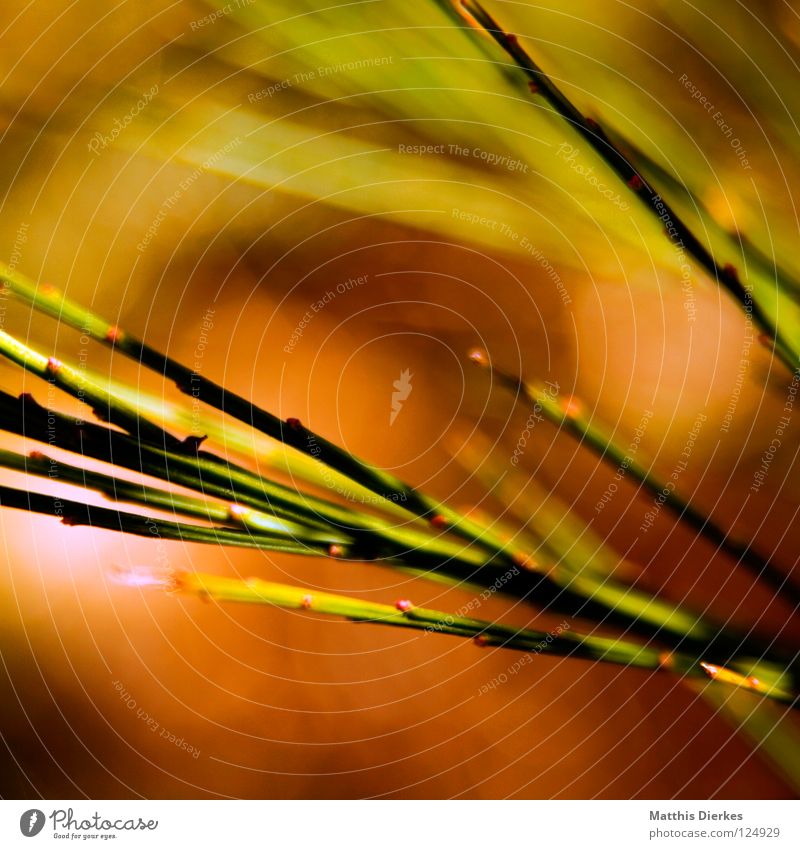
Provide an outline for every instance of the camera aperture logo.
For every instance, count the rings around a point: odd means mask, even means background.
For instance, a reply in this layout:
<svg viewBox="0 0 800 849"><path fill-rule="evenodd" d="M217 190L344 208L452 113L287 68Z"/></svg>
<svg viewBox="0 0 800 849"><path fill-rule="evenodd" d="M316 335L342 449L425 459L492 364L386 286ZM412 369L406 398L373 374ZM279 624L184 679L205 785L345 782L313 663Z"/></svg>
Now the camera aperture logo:
<svg viewBox="0 0 800 849"><path fill-rule="evenodd" d="M29 838L38 835L43 829L47 820L51 820L53 838L76 840L97 839L107 840L117 838L117 832L144 831L154 831L158 826L158 820L145 820L140 817L109 819L96 812L89 817L81 819L76 817L72 808L66 809L55 809L47 816L40 809L29 809L20 816L20 832Z"/></svg>
<svg viewBox="0 0 800 849"><path fill-rule="evenodd" d="M36 836L43 829L45 822L45 815L41 810L35 809L30 809L22 814L20 818L20 830L23 835L30 837Z"/></svg>

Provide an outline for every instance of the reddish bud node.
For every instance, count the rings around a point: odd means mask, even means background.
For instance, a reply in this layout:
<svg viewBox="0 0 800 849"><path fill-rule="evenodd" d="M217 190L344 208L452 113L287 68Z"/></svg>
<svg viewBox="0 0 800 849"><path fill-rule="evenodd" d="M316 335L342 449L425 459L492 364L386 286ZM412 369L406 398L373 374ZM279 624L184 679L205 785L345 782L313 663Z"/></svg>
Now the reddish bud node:
<svg viewBox="0 0 800 849"><path fill-rule="evenodd" d="M710 664L701 661L700 665L709 676L709 677L714 678L719 674L719 668L711 664Z"/></svg>
<svg viewBox="0 0 800 849"><path fill-rule="evenodd" d="M29 452L29 459L36 461L42 461L46 459L46 455L42 452L34 450L34 451Z"/></svg>
<svg viewBox="0 0 800 849"><path fill-rule="evenodd" d="M310 609L312 605L312 600L313 602L312 596L307 594L302 597L301 602L301 607L304 609Z"/></svg>
<svg viewBox="0 0 800 849"><path fill-rule="evenodd" d="M540 88L538 84L535 80L529 80L528 85L529 89L532 94L537 94L540 92Z"/></svg>
<svg viewBox="0 0 800 849"><path fill-rule="evenodd" d="M474 364L481 367L488 367L490 363L489 356L485 349L479 348L473 348L468 353L468 359Z"/></svg>
<svg viewBox="0 0 800 849"><path fill-rule="evenodd" d="M80 524L80 520L78 516L74 514L65 514L61 518L61 524L67 526L76 526Z"/></svg>
<svg viewBox="0 0 800 849"><path fill-rule="evenodd" d="M561 409L566 416L571 418L576 417L582 414L583 407L580 401L571 395L570 397L563 399L561 403Z"/></svg>
<svg viewBox="0 0 800 849"><path fill-rule="evenodd" d="M40 294L46 297L52 297L59 294L59 291L54 285L47 283L40 285L39 290Z"/></svg>
<svg viewBox="0 0 800 849"><path fill-rule="evenodd" d="M105 341L113 345L121 341L124 335L123 331L118 326L110 326L106 332L105 337Z"/></svg>
<svg viewBox="0 0 800 849"><path fill-rule="evenodd" d="M737 283L739 283L739 276L737 270L732 264L728 263L723 266L722 272L728 277L733 280Z"/></svg>
<svg viewBox="0 0 800 849"><path fill-rule="evenodd" d="M505 35L506 45L514 47L518 45L518 37L513 34L509 33Z"/></svg>
<svg viewBox="0 0 800 849"><path fill-rule="evenodd" d="M644 185L642 179L636 174L634 174L627 183L628 188L636 192L642 189L643 185Z"/></svg>
<svg viewBox="0 0 800 849"><path fill-rule="evenodd" d="M674 667L674 661L672 653L666 651L660 653L658 657L659 668L670 670Z"/></svg>
<svg viewBox="0 0 800 849"><path fill-rule="evenodd" d="M587 118L585 121L586 126L590 129L595 132L599 130L599 124L595 120L591 118Z"/></svg>
<svg viewBox="0 0 800 849"><path fill-rule="evenodd" d="M405 613L411 610L413 606L411 601L407 599L400 599L395 602L395 606L398 611Z"/></svg>
<svg viewBox="0 0 800 849"><path fill-rule="evenodd" d="M328 553L330 557L335 558L340 558L344 556L344 549L340 545L336 544L331 544L328 549Z"/></svg>
<svg viewBox="0 0 800 849"><path fill-rule="evenodd" d="M47 372L51 374L56 374L63 366L60 360L54 357L49 357L47 361L46 368Z"/></svg>
<svg viewBox="0 0 800 849"><path fill-rule="evenodd" d="M473 642L480 647L484 647L488 645L488 638L482 634L478 634L473 638Z"/></svg>
<svg viewBox="0 0 800 849"><path fill-rule="evenodd" d="M249 512L249 508L239 504L234 503L234 504L229 505L228 510L229 518L233 521L242 522Z"/></svg>
<svg viewBox="0 0 800 849"><path fill-rule="evenodd" d="M436 514L431 518L430 523L433 527L440 530L449 527L450 523L448 519L444 516L440 514Z"/></svg>
<svg viewBox="0 0 800 849"><path fill-rule="evenodd" d="M188 585L187 573L183 571L173 571L170 575L166 589L168 592L175 593L180 592L186 589Z"/></svg>
<svg viewBox="0 0 800 849"><path fill-rule="evenodd" d="M760 344L765 347L771 348L773 344L772 337L767 333L762 332L758 335L757 339Z"/></svg>
<svg viewBox="0 0 800 849"><path fill-rule="evenodd" d="M298 431L302 428L302 422L297 418L291 417L286 419L286 424L291 430Z"/></svg>
<svg viewBox="0 0 800 849"><path fill-rule="evenodd" d="M538 564L531 554L520 551L512 553L512 560L516 566L531 571L538 571Z"/></svg>

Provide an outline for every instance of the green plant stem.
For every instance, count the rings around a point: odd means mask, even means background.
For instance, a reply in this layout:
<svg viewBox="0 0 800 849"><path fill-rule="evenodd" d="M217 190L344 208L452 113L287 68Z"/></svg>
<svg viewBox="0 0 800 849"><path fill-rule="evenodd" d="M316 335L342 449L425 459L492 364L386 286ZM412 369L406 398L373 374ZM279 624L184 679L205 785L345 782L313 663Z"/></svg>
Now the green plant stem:
<svg viewBox="0 0 800 849"><path fill-rule="evenodd" d="M415 561L427 563L433 558L437 567L448 561L460 567L468 560L474 567L495 564L479 551L465 551L464 547L444 539L438 539L413 528L389 525L382 519L348 509L316 497L309 496L264 478L194 447L194 458L180 451L185 451L184 443L141 415L135 407L89 380L82 370L39 352L4 331L0 331L0 353L30 372L48 381L90 406L101 419L119 425L135 438L137 451L160 454L176 467L196 467L201 473L200 478L224 486L230 482L258 497L266 497L269 511L303 520L324 521L346 532L379 538L386 549L378 556L397 557L413 551Z"/></svg>
<svg viewBox="0 0 800 849"><path fill-rule="evenodd" d="M515 37L504 30L477 0L460 0L460 5L485 32L492 37L536 87L537 91L553 110L565 120L594 150L626 185L635 193L647 210L666 226L667 234L675 246L684 250L719 284L728 292L771 340L775 354L792 373L800 367L800 357L752 296L750 288L743 284L733 266L719 264L706 246L648 182L642 178L634 165L610 140L604 131L593 121L584 116L533 60Z"/></svg>
<svg viewBox="0 0 800 849"><path fill-rule="evenodd" d="M669 671L683 676L724 681L781 701L794 703L797 694L783 685L760 680L682 653L665 654L656 649L623 640L581 634L572 631L567 623L551 632L518 628L414 606L406 600L398 602L395 606L365 601L345 596L311 591L301 588L255 579L244 580L197 573L174 573L134 570L121 580L132 585L154 585L212 600L267 605L296 610L306 610L359 622L368 622L475 639L482 645L502 647L536 654L543 653L559 656L580 658L655 671Z"/></svg>
<svg viewBox="0 0 800 849"><path fill-rule="evenodd" d="M271 482L256 480L201 457L168 452L99 425L84 423L78 424L66 417L40 406L29 395L18 399L0 391L0 426L7 431L105 462L226 500L274 513L282 518L291 518L302 511L282 511L275 505L278 500L292 507L300 496L287 489L286 495ZM411 528L385 526L373 517L354 514L351 521L348 511L344 511L349 531L357 537L355 545L341 552L342 556L358 559L405 559L418 568L441 570L462 581L486 565L486 556L479 550L472 550L444 539L434 538ZM334 513L340 523L320 523L320 514L314 512L319 524L310 526L341 535L341 515ZM492 581L498 571L491 569Z"/></svg>
<svg viewBox="0 0 800 849"><path fill-rule="evenodd" d="M187 431L197 438L207 439L225 447L226 454L230 451L256 462L259 469L269 468L289 478L294 487L299 482L332 493L353 505L366 506L394 519L400 517L407 523L410 515L399 506L382 498L376 498L372 493L341 474L323 466L310 457L299 453L270 437L254 433L237 422L217 421L195 409L190 409L185 403L172 403L159 396L146 393L139 387L131 390L123 384L114 383L112 389L114 395L133 404L150 418L157 420L162 428L170 427L174 432Z"/></svg>
<svg viewBox="0 0 800 849"><path fill-rule="evenodd" d="M680 193L689 201L697 214L703 229L714 236L730 243L731 248L740 253L747 266L757 269L765 278L775 282L778 287L787 297L797 300L800 295L800 281L786 268L779 263L776 257L767 255L752 241L744 234L736 230L732 231L720 223L710 209L707 202L640 148L634 146L630 139L622 139L626 148L632 152L631 158L635 160L661 183L668 186L673 196ZM615 143L619 146L619 138Z"/></svg>
<svg viewBox="0 0 800 849"><path fill-rule="evenodd" d="M628 474L669 508L674 515L719 549L725 552L794 607L800 606L800 589L794 586L788 576L753 549L752 544L732 539L730 534L678 493L662 479L616 444L612 437L579 409L573 409L561 399L553 396L544 386L525 381L492 365L491 371L501 384L512 391L516 399L522 396L544 417L559 428L571 434L612 467L617 468L624 463Z"/></svg>
<svg viewBox="0 0 800 849"><path fill-rule="evenodd" d="M655 637L667 646L689 648L722 664L744 656L769 657L769 653L727 633L715 633L686 613L636 591L618 587L611 582L598 582L576 574L549 570L546 578L536 575L536 592L532 592L530 583L522 582L522 593L544 602L546 607L575 615L594 616L611 624L615 622L644 636ZM172 509L211 520L230 521L228 507L168 493L62 464L56 464L54 479L86 486L146 505ZM256 533L257 523L251 540L241 533L176 524L164 525L159 534L169 539L244 546L284 551L289 550L285 546L277 547L274 539L265 541ZM103 511L78 520L83 514L73 501L68 508L61 508L61 515L68 515L72 524L87 524L141 534L154 533L154 525L142 517ZM0 452L0 463L8 467L53 478L53 461L45 457L33 459L10 452ZM322 534L317 535L298 529L292 535L278 534L278 541L306 544L317 555L329 554L329 539ZM441 573L458 582L469 579L469 573L456 567L472 565L451 562L440 565ZM29 503L38 512L54 513L52 500L27 502L21 493L16 493L14 505L26 508ZM422 558L417 552L406 558L385 558L386 565L407 566ZM508 586L500 585L498 592L519 589L520 582L509 580ZM58 432L52 414L48 413L50 433ZM785 658L773 658L772 662L785 665ZM549 595L543 600L544 588L549 588ZM421 570L411 569L417 575Z"/></svg>
<svg viewBox="0 0 800 849"><path fill-rule="evenodd" d="M510 470L493 460L491 443L480 435L472 434L469 440L461 440L453 458L481 483L485 490L501 503L507 511L525 524L525 533L533 534L531 549L556 582L564 587L601 602L610 609L622 611L683 638L676 644L680 649L700 654L723 653L728 657L764 658L786 666L795 665L795 654L776 650L775 639L768 643L754 635L711 620L681 605L654 596L647 591L614 579L608 574L622 559L605 542L583 527L578 519L571 518L567 505L546 506L536 496L537 484L514 470ZM597 563L605 565L605 569L594 567Z"/></svg>
<svg viewBox="0 0 800 849"><path fill-rule="evenodd" d="M117 350L175 384L180 391L325 464L375 494L421 518L446 523L450 531L496 555L508 564L514 561L501 540L482 527L388 473L368 464L292 419L283 420L186 367L49 287L45 289L38 287L18 272L0 265L0 276L10 293L42 312ZM40 373L47 371L47 359L24 351L25 346L6 334L7 355L19 363ZM135 435L128 405L123 402L118 413L110 409L107 414ZM106 392L95 411L102 417L109 403ZM61 371L61 384L68 388L67 379L72 377L71 371Z"/></svg>
<svg viewBox="0 0 800 849"><path fill-rule="evenodd" d="M458 548L455 553L443 548L443 541L422 537L418 546L400 550L387 548L382 540L365 536L347 551L350 559L373 561L428 577L436 577L457 584L478 584L493 592L498 592L527 600L545 610L581 617L626 629L674 648L691 644L722 665L741 654L746 647L718 633L703 643L699 634L689 635L677 626L688 621L670 613L659 618L656 614L668 608L649 603L641 608L631 604L615 609L620 597L610 591L598 592L596 587L583 580L565 582L563 574L551 573L535 562L530 569L515 565L504 573L482 568L485 562L481 552ZM172 463L192 459L161 453L145 445L139 445L127 435L85 422L79 426L53 411L46 410L27 397L18 400L0 392L0 423L4 429L67 450L120 466L209 494L219 495L238 504L245 503L239 491L210 486L201 478L184 477L179 482L172 470ZM224 543L223 535L206 536L208 540ZM255 500L256 509L264 508ZM784 658L774 660L785 665Z"/></svg>
<svg viewBox="0 0 800 849"><path fill-rule="evenodd" d="M92 406L104 418L125 428L135 440L127 449L135 455L148 450L156 456L152 459L182 468L202 482L209 480L221 487L234 483L258 499L268 493L267 508L278 515L274 502L287 511L303 512L302 495L254 475L196 449L194 458L175 452L185 444L143 417L136 408L91 381L79 370L45 356L0 330L0 352L30 371L54 383ZM411 529L393 528L376 518L352 512L316 498L312 518L341 526L342 520L356 523L373 544L360 551L358 544L352 554L359 558L392 560L416 569L434 569L458 581L471 580L477 568L488 563L478 552L465 550ZM663 629L678 622L676 617L662 617L663 611L651 605L637 608L637 604L618 606L623 595L609 591L599 592L582 580L567 586L546 574L537 573L534 583L528 574L520 594L543 607L623 624L641 631L643 627L652 628L654 615L662 616L655 632L664 638ZM508 544L488 529L465 518L461 524L472 529L481 545L487 545L494 554L489 563L496 566L516 566L518 562L509 551ZM120 331L107 329L105 335L116 344L125 337ZM81 312L81 327L88 327L93 319ZM384 549L375 550L374 539L380 537ZM545 396L544 400L549 410L553 400ZM77 441L82 441L84 434L79 432ZM112 457L110 462L119 462L119 457ZM61 298L62 310L67 308Z"/></svg>
<svg viewBox="0 0 800 849"><path fill-rule="evenodd" d="M96 491L113 500L166 511L183 516L236 526L257 534L273 535L309 545L316 544L327 546L352 544L351 538L329 532L319 531L256 509L228 503L224 504L206 499L173 492L73 466L37 452L26 455L0 449L0 466L5 468Z"/></svg>
<svg viewBox="0 0 800 849"><path fill-rule="evenodd" d="M169 521L87 504L82 502L0 485L0 507L19 509L60 518L63 524L71 526L85 526L152 538L193 543L213 544L311 556L328 556L328 546L317 543L304 544L292 541L281 535L257 534L220 527L210 527Z"/></svg>

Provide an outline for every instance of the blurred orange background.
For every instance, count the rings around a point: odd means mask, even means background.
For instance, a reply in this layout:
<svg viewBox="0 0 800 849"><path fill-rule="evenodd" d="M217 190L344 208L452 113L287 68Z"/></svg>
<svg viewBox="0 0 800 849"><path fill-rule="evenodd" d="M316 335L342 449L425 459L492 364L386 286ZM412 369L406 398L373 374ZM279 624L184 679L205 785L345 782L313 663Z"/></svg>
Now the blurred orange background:
<svg viewBox="0 0 800 849"><path fill-rule="evenodd" d="M640 450L669 471L700 411L709 415L679 486L788 569L797 561L797 422L792 420L758 498L747 493L785 401L787 376L755 343L731 430L721 433L748 331L737 308L698 274L693 291L694 324L666 248L613 217L606 227L590 208L570 214L572 192L591 190L551 164L529 160L543 194L526 195L522 179L475 162L399 157L400 143L476 143L468 122L431 129L426 116L389 118L384 99L347 100L373 77L338 73L329 92L293 83L283 94L251 103L246 95L288 77L253 55L248 6L196 27L215 8L198 3L35 3L1 13L0 54L3 63L0 257L36 279L55 284L179 359L199 370L283 417L295 416L338 444L461 508L483 500L481 484L452 460L453 447L476 425L509 456L529 414L466 362L465 351L478 343L514 372L558 382L628 442L646 410L654 411ZM518 655L435 634L418 634L261 607L225 606L113 584L111 567L165 560L173 567L282 580L389 602L402 596L449 612L474 596L372 565L218 549L62 526L55 520L2 509L0 724L0 794L5 797L160 797L781 798L796 795L779 770L698 693L668 676L540 655L487 694L478 691L514 664ZM536 427L523 457L523 473L557 493L617 550L639 564L643 586L799 648L800 625L790 609L664 513L645 537L636 533L651 502L625 480L610 507L594 511L614 471L547 423ZM2 324L42 347L174 400L179 394L137 366L8 301ZM651 69L675 47L653 30L642 35L651 59L638 58L653 93L696 135L730 189L723 201L746 219L749 207L723 143ZM262 131L289 152L289 118L317 141L307 157L325 162L317 192L278 180L248 141ZM494 219L529 221L528 238L546 251L570 295L568 305L542 262L453 215L462 202ZM552 628L561 618L497 596L481 604L480 617ZM154 84L160 93L100 156L86 148ZM389 70L400 76L414 26L401 4L384 3L397 31L383 36L397 60ZM614 44L636 31L636 20L615 4L597 61L613 62ZM745 123L746 107L730 103L762 179L770 180L769 144ZM341 139L394 150L360 175L361 159L339 160ZM565 22L540 49L572 86ZM3 362L2 387L46 400L47 387ZM589 3L570 7L581 51L594 44ZM414 388L391 425L392 385L407 368ZM545 11L507 8L524 36ZM245 139L194 178L194 169L227 140ZM791 49L797 31L766 5L775 30ZM513 153L514 129L505 126L485 147ZM279 62L282 31L277 5L267 42ZM343 198L328 198L334 173L353 182ZM188 179L144 249L140 247L165 204ZM172 105L194 99L198 110L173 121ZM329 300L293 339L306 314L319 299ZM714 92L714 74L698 67L691 72ZM780 220L777 240L790 238L797 223ZM502 517L507 507L491 499L481 506ZM566 198L548 185L574 179ZM398 179L409 181L375 189L383 173ZM365 282L339 293L335 285L362 276ZM611 87L597 109L616 110ZM65 492L64 486L36 481L43 492ZM22 476L3 472L3 481L20 487ZM197 128L197 151L183 144ZM790 196L769 201L790 210ZM454 202L446 180L461 185ZM655 21L669 17L653 2ZM325 34L310 29L309 46ZM23 444L3 434L3 447Z"/></svg>

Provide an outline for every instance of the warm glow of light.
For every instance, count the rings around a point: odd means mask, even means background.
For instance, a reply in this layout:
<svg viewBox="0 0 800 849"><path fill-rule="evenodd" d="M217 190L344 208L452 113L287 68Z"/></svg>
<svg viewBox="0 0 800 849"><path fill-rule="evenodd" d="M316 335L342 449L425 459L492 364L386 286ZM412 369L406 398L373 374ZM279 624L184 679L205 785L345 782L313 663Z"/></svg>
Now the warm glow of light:
<svg viewBox="0 0 800 849"><path fill-rule="evenodd" d="M158 570L145 566L135 566L128 568L119 567L111 571L111 576L114 583L130 587L148 587L152 586L170 588L173 584L173 577L162 570Z"/></svg>
<svg viewBox="0 0 800 849"><path fill-rule="evenodd" d="M243 521L247 515L247 514L251 512L248 507L233 503L229 507L229 515L232 521Z"/></svg>
<svg viewBox="0 0 800 849"><path fill-rule="evenodd" d="M759 685L758 679L748 677L729 669L722 667L718 667L707 663L701 662L701 666L711 678L718 681L744 687L753 688Z"/></svg>
<svg viewBox="0 0 800 849"><path fill-rule="evenodd" d="M475 347L468 352L468 359L474 364L481 367L488 367L490 364L490 360L488 354L485 349Z"/></svg>
<svg viewBox="0 0 800 849"><path fill-rule="evenodd" d="M573 397L563 399L561 406L564 413L567 417L574 418L580 416L583 411L583 406L579 400Z"/></svg>

